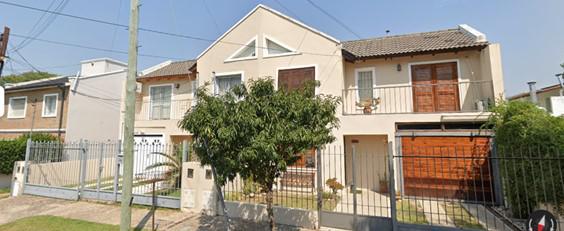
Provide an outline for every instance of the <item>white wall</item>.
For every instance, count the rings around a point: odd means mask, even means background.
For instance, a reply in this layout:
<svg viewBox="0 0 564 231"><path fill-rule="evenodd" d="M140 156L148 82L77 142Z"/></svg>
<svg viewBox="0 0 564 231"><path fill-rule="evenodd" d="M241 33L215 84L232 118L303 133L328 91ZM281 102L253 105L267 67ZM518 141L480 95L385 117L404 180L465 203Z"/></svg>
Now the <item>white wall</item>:
<svg viewBox="0 0 564 231"><path fill-rule="evenodd" d="M69 102L66 138L67 141L74 141L82 139L97 141L112 140L116 140L120 138L120 124L121 108L123 97L124 85L126 77L126 70L122 69L117 71L91 76L81 76L77 79L72 79L69 95Z"/></svg>

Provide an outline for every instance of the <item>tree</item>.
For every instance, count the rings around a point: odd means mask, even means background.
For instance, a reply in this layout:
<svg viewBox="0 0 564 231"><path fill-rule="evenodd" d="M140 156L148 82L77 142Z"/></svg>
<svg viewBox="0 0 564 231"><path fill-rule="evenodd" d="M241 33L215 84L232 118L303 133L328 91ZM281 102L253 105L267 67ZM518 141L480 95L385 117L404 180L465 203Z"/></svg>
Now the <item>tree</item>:
<svg viewBox="0 0 564 231"><path fill-rule="evenodd" d="M327 95L314 95L315 83L308 83L302 89L293 91L281 90L276 90L272 80L268 78L251 81L248 87L242 85L233 88L232 92L221 96L210 96L203 88L198 90L197 97L197 104L192 110L188 112L180 123L180 127L187 130L193 134L194 150L200 159L202 164L210 164L217 172L217 178L216 183L223 186L227 180L233 180L238 173L243 179L252 179L261 186L261 190L266 194L267 209L271 228L274 229L273 200L273 188L276 178L286 171L287 167L296 163L300 158L300 154L313 148L319 148L335 139L331 131L338 127L339 122L335 114L340 98Z"/></svg>
<svg viewBox="0 0 564 231"><path fill-rule="evenodd" d="M46 72L24 72L26 73L18 74L13 74L5 76L1 78L0 79L0 85L4 85L7 83L16 83L29 81L36 80L53 77L57 76L58 75L52 73Z"/></svg>

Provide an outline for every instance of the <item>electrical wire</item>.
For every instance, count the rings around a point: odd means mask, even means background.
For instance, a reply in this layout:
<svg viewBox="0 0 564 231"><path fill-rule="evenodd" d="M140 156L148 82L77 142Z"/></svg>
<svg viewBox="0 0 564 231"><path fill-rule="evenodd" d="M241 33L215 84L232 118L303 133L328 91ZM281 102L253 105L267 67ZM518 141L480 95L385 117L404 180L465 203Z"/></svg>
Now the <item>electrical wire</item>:
<svg viewBox="0 0 564 231"><path fill-rule="evenodd" d="M87 46L83 45L64 42L49 40L38 38L33 38L26 36L12 33L10 36L22 38L28 38L39 41L47 43L55 44L65 46L74 47L93 50L123 54L128 54L128 52L126 51L115 50L96 47ZM182 59L184 58L172 57L155 55L149 54L139 53L138 56L163 59L184 60Z"/></svg>
<svg viewBox="0 0 564 231"><path fill-rule="evenodd" d="M341 26L351 33L355 35L358 39L361 39L361 36L353 31L353 30L337 18L316 4L311 0L305 0L324 14L329 17L336 22Z"/></svg>
<svg viewBox="0 0 564 231"><path fill-rule="evenodd" d="M41 27L36 27L44 16L46 15L44 13L42 16L34 26L30 32L30 37L37 37L41 35L55 20L58 15L59 14L53 14L49 15L47 19L46 19ZM63 0L55 7L54 12L60 13L66 6L68 2L68 0ZM14 49L19 50L30 44L30 43L34 41L35 40L26 40L28 41L23 41ZM33 32L35 28L40 28L34 32ZM52 5L50 3L49 10Z"/></svg>
<svg viewBox="0 0 564 231"><path fill-rule="evenodd" d="M27 60L18 50L14 50L15 53L30 67L34 70L38 72L42 72L38 69Z"/></svg>
<svg viewBox="0 0 564 231"><path fill-rule="evenodd" d="M207 5L206 0L202 0L202 2L206 11L210 17L218 33L221 33L221 31L217 22L215 19L215 18Z"/></svg>
<svg viewBox="0 0 564 231"><path fill-rule="evenodd" d="M60 13L34 7L3 1L0 0L0 4L8 5L16 7L23 8L36 11L53 13L58 15L77 19L87 21L108 25L112 26L121 27L126 29L130 28L126 25L112 22L80 16L63 13ZM147 32L152 33L181 38L209 42L216 42L216 40L212 39L195 36L180 34L152 29L139 27L139 31ZM225 44L237 45L241 46L254 47L250 45L241 43L226 41L217 41L217 42ZM301 53L306 54L321 56L335 56L337 55L323 53L309 52L301 51ZM255 45L256 48L267 49L266 47L257 46ZM272 47L268 49L273 49Z"/></svg>

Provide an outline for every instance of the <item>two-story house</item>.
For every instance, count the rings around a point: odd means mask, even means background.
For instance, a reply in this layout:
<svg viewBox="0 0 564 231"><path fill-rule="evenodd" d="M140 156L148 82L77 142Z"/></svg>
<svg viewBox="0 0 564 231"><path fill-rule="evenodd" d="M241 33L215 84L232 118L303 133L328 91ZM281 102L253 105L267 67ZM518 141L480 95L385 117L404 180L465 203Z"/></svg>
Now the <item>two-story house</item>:
<svg viewBox="0 0 564 231"><path fill-rule="evenodd" d="M68 106L68 93L69 85L67 76L59 76L50 78L7 85L5 89L5 101L3 106L5 107L5 113L0 119L0 139L10 139L32 132L49 133L62 139L65 137Z"/></svg>
<svg viewBox="0 0 564 231"><path fill-rule="evenodd" d="M142 96L153 101L153 109L142 108L138 117L154 116L166 119L174 117L172 104L177 97L175 91L182 95L190 95L184 86L202 86L207 82L212 93L220 94L229 90L231 86L259 78L272 78L277 86L292 89L299 87L308 80L317 80L321 85L315 89L316 94L328 94L342 97L342 107L336 112L340 120L340 127L333 132L337 140L332 144L339 147L347 158L338 161L344 171L339 180L350 182L352 145L360 154L356 156L361 163L370 164L371 173L357 173L369 177L360 187L379 190L378 179L386 174L386 160L389 142L395 152L413 155L424 154L412 150L426 150L437 144L444 146L441 155L454 155L454 146L480 150L477 154L482 155L489 154L490 134L481 130L480 126L489 117L488 108L504 93L499 44L488 42L486 35L467 25L460 25L452 29L349 41L341 41L264 5L258 5L201 53L187 73L193 77L173 78L154 77L157 83L139 79L143 84ZM298 168L315 168L313 155L306 155ZM175 130L168 134L160 134L168 141L179 135L189 137L185 132ZM414 175L415 168L396 163L404 175ZM151 127L161 127L157 134L168 130L168 122L153 122ZM410 185L408 180L402 187L408 192L422 186ZM148 133L148 127L136 131ZM165 104L159 102L164 96Z"/></svg>

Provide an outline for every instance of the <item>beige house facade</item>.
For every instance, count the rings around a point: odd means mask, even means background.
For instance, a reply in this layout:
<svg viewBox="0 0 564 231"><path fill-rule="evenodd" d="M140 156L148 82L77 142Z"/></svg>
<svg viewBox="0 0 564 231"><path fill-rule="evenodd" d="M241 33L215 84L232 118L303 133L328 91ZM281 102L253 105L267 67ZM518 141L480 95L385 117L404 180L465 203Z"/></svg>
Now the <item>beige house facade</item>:
<svg viewBox="0 0 564 231"><path fill-rule="evenodd" d="M277 87L293 88L308 80L319 80L320 86L315 89L316 94L327 94L342 97L342 103L336 112L341 126L332 132L337 139L330 145L336 147L347 157L338 161L343 174L337 174L340 181L350 183L352 146L359 153L363 163L376 163L369 168L375 171L363 187L380 191L378 180L387 174L385 162L389 149L399 154L406 149L405 143L422 147L429 143L441 143L447 136L468 145L479 145L488 149L490 134L481 130L480 126L489 116L488 108L494 104L496 99L504 97L503 77L499 44L491 43L486 39L486 35L467 25L460 25L453 29L350 41L341 41L264 5L258 5L221 36L198 56L194 64L183 73L183 77L152 76L138 81L142 86L138 99L142 101L156 102L150 97L157 98L158 93L151 94L151 87L171 85L163 92L167 99L163 110L171 115L158 120L136 120L136 134L158 135L165 142L174 142L181 137L189 139L189 134L176 128L179 118L175 116L173 102L177 99L192 100L194 88L207 84L210 92L221 94L236 84L245 84L256 78L272 78ZM165 69L172 63L164 63L144 71L144 75ZM138 116L154 115L146 111L162 110L157 105L150 110L140 109ZM305 169L326 163L318 163L312 166L305 164ZM482 137L479 144L472 137ZM310 155L305 162L314 161Z"/></svg>

